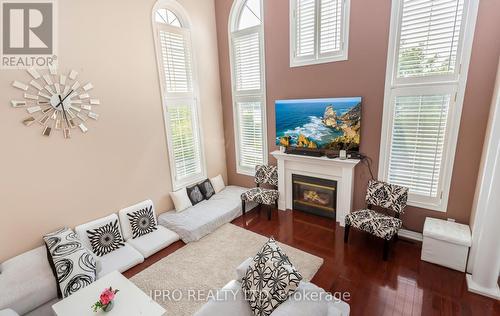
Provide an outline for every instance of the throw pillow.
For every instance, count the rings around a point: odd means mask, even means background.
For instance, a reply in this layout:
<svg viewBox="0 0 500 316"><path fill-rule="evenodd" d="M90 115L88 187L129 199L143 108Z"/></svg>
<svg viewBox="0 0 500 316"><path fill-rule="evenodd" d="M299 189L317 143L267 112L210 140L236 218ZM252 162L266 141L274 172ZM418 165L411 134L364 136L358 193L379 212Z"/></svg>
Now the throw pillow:
<svg viewBox="0 0 500 316"><path fill-rule="evenodd" d="M242 289L245 295L245 298L249 303L254 315L259 316L268 316L282 303L287 300L289 296L293 294L302 279L302 277L292 264L286 255L279 247L272 237L269 240L262 248L253 259L253 263L248 269L245 276L242 281Z"/></svg>
<svg viewBox="0 0 500 316"><path fill-rule="evenodd" d="M107 224L92 230L87 230L87 234L93 251L97 256L102 256L107 254L125 245L123 240L118 222L118 220L113 221L115 222L110 222Z"/></svg>
<svg viewBox="0 0 500 316"><path fill-rule="evenodd" d="M58 286L58 294L59 298L64 298L69 296L84 287L92 283L96 280L96 262L94 257L90 251L86 248L78 238L75 232L69 228L65 228L48 234L43 237L46 245L48 259Z"/></svg>
<svg viewBox="0 0 500 316"><path fill-rule="evenodd" d="M133 212L127 214L130 224L132 231L132 237L133 239L150 233L157 230L157 226L154 214L151 206L144 208L137 211Z"/></svg>
<svg viewBox="0 0 500 316"><path fill-rule="evenodd" d="M204 197L200 189L197 185L196 185L186 188L187 194L193 206L204 200Z"/></svg>
<svg viewBox="0 0 500 316"><path fill-rule="evenodd" d="M170 196L173 202L176 211L179 212L183 211L187 208L192 206L192 204L187 194L187 193L186 189L182 189L174 192L170 192Z"/></svg>
<svg viewBox="0 0 500 316"><path fill-rule="evenodd" d="M207 178L206 180L198 184L199 189L207 200L211 198L215 193L215 191L211 183Z"/></svg>
<svg viewBox="0 0 500 316"><path fill-rule="evenodd" d="M219 175L217 176L209 179L214 189L215 193L218 193L222 191L225 187L224 181L221 175Z"/></svg>

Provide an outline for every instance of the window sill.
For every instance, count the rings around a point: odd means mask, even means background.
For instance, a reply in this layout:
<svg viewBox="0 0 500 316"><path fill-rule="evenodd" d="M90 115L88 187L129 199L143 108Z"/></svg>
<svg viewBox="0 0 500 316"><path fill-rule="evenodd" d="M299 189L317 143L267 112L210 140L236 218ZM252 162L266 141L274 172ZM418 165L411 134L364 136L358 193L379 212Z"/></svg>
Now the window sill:
<svg viewBox="0 0 500 316"><path fill-rule="evenodd" d="M438 204L431 203L427 203L420 201L414 201L408 200L407 205L409 206L421 208L438 212L445 213L447 212L447 205L442 201Z"/></svg>
<svg viewBox="0 0 500 316"><path fill-rule="evenodd" d="M346 61L349 59L346 55L339 55L341 56L337 56L328 58L317 59L303 60L294 60L292 56L290 59L290 67L293 68L314 65L337 62Z"/></svg>

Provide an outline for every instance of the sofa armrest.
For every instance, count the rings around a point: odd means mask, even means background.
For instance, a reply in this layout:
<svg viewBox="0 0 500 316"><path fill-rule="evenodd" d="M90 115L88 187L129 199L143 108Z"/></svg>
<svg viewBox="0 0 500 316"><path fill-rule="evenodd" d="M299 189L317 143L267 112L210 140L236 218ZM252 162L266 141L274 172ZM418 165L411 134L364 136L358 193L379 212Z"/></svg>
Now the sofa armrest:
<svg viewBox="0 0 500 316"><path fill-rule="evenodd" d="M247 271L249 266L252 264L253 260L253 258L251 257L249 257L239 265L236 269L236 280L240 282L242 281L243 277L245 277Z"/></svg>

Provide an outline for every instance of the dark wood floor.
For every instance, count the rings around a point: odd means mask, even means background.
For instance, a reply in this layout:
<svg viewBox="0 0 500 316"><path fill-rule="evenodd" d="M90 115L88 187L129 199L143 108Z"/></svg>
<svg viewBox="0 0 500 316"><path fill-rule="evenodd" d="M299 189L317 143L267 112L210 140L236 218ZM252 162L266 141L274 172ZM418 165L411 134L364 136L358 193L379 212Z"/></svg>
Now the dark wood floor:
<svg viewBox="0 0 500 316"><path fill-rule="evenodd" d="M331 292L350 292L351 315L500 315L500 302L467 292L465 274L425 262L420 260L421 243L399 239L393 246L387 263L382 260L383 241L369 235L352 229L348 245L343 243L343 228L328 219L299 212L273 212L271 221L267 221L266 212L256 210L236 219L231 223L266 236L273 236L279 241L323 258L324 263L311 282ZM130 277L141 271L185 245L179 241L149 258L143 263L124 273L125 276Z"/></svg>

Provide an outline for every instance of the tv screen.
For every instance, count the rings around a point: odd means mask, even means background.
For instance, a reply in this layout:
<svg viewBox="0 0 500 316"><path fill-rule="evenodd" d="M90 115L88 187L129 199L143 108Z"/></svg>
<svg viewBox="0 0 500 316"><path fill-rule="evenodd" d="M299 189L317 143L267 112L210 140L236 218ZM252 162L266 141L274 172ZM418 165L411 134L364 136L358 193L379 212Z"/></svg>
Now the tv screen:
<svg viewBox="0 0 500 316"><path fill-rule="evenodd" d="M361 97L343 98L306 99L292 100L279 100L275 102L276 126L276 144L283 146L337 150L359 151L360 137L361 107Z"/></svg>

